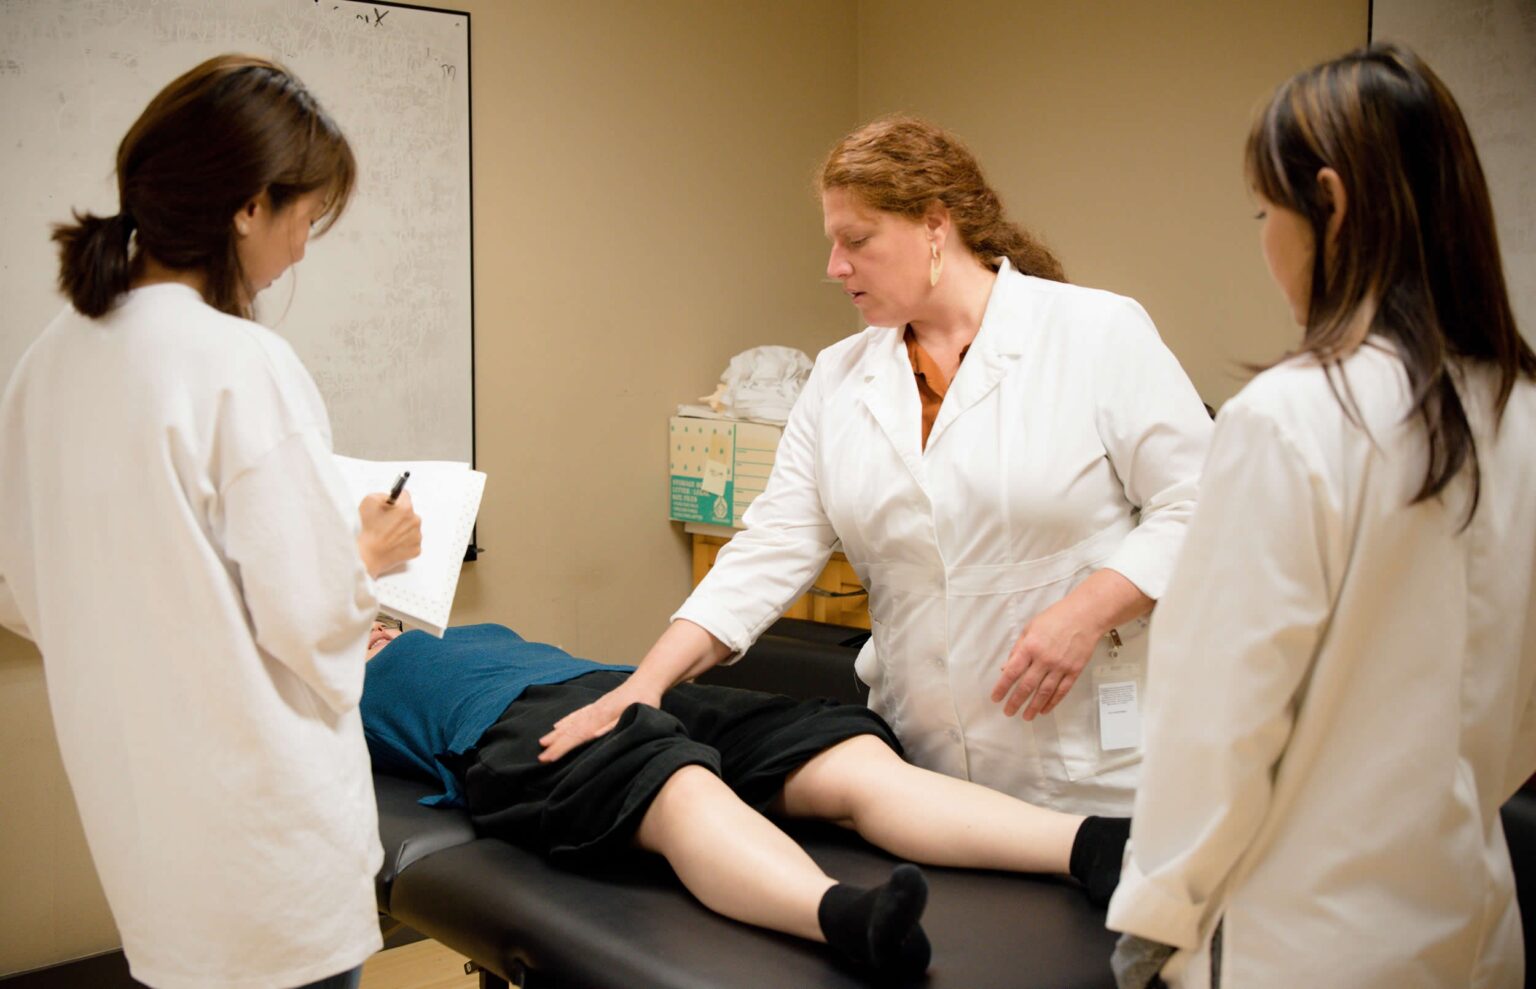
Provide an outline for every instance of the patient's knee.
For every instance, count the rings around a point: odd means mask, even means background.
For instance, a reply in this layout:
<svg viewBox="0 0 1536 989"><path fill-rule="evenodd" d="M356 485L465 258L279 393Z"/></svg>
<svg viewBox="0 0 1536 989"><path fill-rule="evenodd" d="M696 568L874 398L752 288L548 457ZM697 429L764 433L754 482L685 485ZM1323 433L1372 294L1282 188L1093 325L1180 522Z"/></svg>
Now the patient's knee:
<svg viewBox="0 0 1536 989"><path fill-rule="evenodd" d="M669 802L686 801L707 792L716 790L725 785L718 775L705 766L690 763L679 768L671 774L658 790L655 800L659 802L665 800Z"/></svg>
<svg viewBox="0 0 1536 989"><path fill-rule="evenodd" d="M648 851L662 852L676 828L679 818L697 812L719 796L726 785L710 768L690 763L681 767L672 773L656 792L641 820L634 837L635 844Z"/></svg>
<svg viewBox="0 0 1536 989"><path fill-rule="evenodd" d="M787 777L782 797L783 811L790 816L818 818L843 823L851 822L864 801L866 792L880 789L885 774L904 765L898 755L881 739L872 735L860 735L842 741L820 753Z"/></svg>

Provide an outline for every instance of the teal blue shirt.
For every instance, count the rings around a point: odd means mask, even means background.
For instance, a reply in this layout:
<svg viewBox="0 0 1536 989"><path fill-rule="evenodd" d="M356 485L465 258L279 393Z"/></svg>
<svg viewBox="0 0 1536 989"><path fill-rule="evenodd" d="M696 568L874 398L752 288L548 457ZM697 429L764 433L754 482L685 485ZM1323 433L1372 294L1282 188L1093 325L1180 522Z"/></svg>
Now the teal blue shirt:
<svg viewBox="0 0 1536 989"><path fill-rule="evenodd" d="M449 628L441 640L417 630L399 636L367 664L361 708L365 736L375 768L398 775L426 776L440 780L444 792L421 800L427 806L463 806L457 778L444 763L443 756L458 756L471 749L511 703L529 686L560 683L596 671L632 671L634 667L609 665L574 658L557 647L527 641L505 626L489 624Z"/></svg>

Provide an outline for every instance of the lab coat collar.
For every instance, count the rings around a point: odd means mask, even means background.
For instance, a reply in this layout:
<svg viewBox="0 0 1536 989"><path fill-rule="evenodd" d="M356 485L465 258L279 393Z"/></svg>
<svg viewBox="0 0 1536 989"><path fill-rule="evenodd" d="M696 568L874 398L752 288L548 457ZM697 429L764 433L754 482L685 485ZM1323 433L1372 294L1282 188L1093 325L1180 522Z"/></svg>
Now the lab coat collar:
<svg viewBox="0 0 1536 989"><path fill-rule="evenodd" d="M946 393L928 439L927 448L931 452L955 421L991 393L1016 364L1022 352L1022 337L1028 324L1024 311L1027 307L1026 280L1015 271L1006 258L1002 258L995 282L978 332Z"/></svg>
<svg viewBox="0 0 1536 989"><path fill-rule="evenodd" d="M884 434L919 485L923 485L925 474L922 463L921 416L921 403L911 365L901 332L893 328L882 328L866 359L866 371L860 397Z"/></svg>
<svg viewBox="0 0 1536 989"><path fill-rule="evenodd" d="M1029 323L1025 311L1029 305L1026 280L1003 258L977 335L946 394L925 449L932 451L945 430L961 415L985 398L1015 365L1023 349L1023 336ZM894 328L883 328L867 359L861 398L918 485L925 487L924 450L921 437L921 404L902 334Z"/></svg>

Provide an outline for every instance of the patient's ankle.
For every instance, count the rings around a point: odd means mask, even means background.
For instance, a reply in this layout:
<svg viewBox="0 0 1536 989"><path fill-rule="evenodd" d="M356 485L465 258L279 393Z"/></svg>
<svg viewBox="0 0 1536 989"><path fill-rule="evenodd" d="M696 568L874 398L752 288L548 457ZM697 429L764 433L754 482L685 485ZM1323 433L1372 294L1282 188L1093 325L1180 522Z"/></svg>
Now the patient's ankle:
<svg viewBox="0 0 1536 989"><path fill-rule="evenodd" d="M1106 906L1119 882L1125 846L1129 837L1131 818L1089 816L1084 820L1076 835L1070 857L1070 874L1085 886L1091 903L1097 906Z"/></svg>
<svg viewBox="0 0 1536 989"><path fill-rule="evenodd" d="M927 897L927 882L917 866L904 864L896 867L887 883L872 889L838 884L826 890L818 910L818 920L828 943L862 968L889 977L915 977L926 971L931 957L931 947L920 923Z"/></svg>

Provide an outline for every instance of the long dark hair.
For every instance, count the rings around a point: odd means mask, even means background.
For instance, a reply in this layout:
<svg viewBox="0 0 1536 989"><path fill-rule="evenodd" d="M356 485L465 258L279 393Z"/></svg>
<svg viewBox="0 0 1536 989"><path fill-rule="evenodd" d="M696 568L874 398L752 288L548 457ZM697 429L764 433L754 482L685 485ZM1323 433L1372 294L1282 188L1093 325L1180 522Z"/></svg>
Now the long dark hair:
<svg viewBox="0 0 1536 989"><path fill-rule="evenodd" d="M1393 44L1377 44L1316 66L1282 84L1252 128L1246 147L1246 168L1253 187L1265 199L1308 218L1316 245L1302 353L1311 354L1331 373L1373 333L1392 341L1401 357L1412 393L1412 411L1426 429L1428 456L1425 475L1413 504L1437 496L1464 467L1470 469L1473 490L1466 520L1476 512L1481 481L1476 444L1452 372L1456 361L1490 364L1499 376L1493 417L1498 423L1518 377L1536 377L1536 356L1519 335L1508 298L1489 196L1476 150L1460 110L1445 85L1415 53ZM1346 193L1347 207L1334 240L1325 250L1332 205L1317 176L1324 167L1337 171ZM1356 316L1372 303L1377 307L1368 323ZM1358 409L1341 395L1347 413L1358 423Z"/></svg>
<svg viewBox="0 0 1536 989"><path fill-rule="evenodd" d="M121 212L105 218L74 212L74 223L54 226L60 257L59 287L81 313L93 317L103 315L128 288L145 254L173 270L202 272L206 303L226 313L249 317L252 291L238 260L233 229L234 214L265 190L275 213L297 197L323 189L324 205L316 232L327 230L344 210L355 182L356 166L351 149L338 128L298 80L277 63L251 56L222 55L204 62L170 83L152 100L119 144L116 167Z"/></svg>
<svg viewBox="0 0 1536 989"><path fill-rule="evenodd" d="M987 183L974 156L957 137L924 120L908 116L889 116L870 122L846 136L832 149L817 176L820 191L843 187L854 192L869 208L919 220L936 200L947 208L963 243L985 265L994 268L993 259L1005 255L1019 272L1061 282L1067 281L1061 262L1042 243L1005 217L999 197Z"/></svg>

